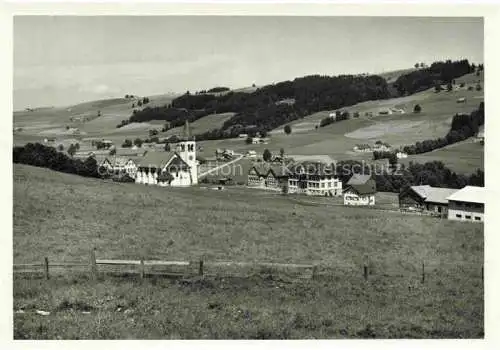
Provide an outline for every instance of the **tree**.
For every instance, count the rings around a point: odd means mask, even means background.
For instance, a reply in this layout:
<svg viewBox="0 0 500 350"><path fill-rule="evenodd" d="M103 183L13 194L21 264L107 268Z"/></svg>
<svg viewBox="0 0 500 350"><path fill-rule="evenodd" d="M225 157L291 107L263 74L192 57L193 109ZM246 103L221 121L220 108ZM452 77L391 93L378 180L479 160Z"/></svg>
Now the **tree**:
<svg viewBox="0 0 500 350"><path fill-rule="evenodd" d="M267 162L269 162L271 160L272 156L271 152L267 149L265 149L263 153L263 160Z"/></svg>
<svg viewBox="0 0 500 350"><path fill-rule="evenodd" d="M143 143L143 142L140 138L136 138L134 141L134 145L138 147L141 147Z"/></svg>
<svg viewBox="0 0 500 350"><path fill-rule="evenodd" d="M280 156L283 160L284 158L285 152L284 148L280 148Z"/></svg>
<svg viewBox="0 0 500 350"><path fill-rule="evenodd" d="M140 99L137 103L137 106L140 107L142 106L142 102Z"/></svg>
<svg viewBox="0 0 500 350"><path fill-rule="evenodd" d="M288 136L292 131L291 126L287 124L287 125L284 126L284 131Z"/></svg>
<svg viewBox="0 0 500 350"><path fill-rule="evenodd" d="M152 130L149 130L149 136L152 137L158 135L158 130L154 129L150 129Z"/></svg>
<svg viewBox="0 0 500 350"><path fill-rule="evenodd" d="M359 112L354 112L353 117L355 118L359 118L360 115Z"/></svg>
<svg viewBox="0 0 500 350"><path fill-rule="evenodd" d="M71 144L68 149L67 151L70 156L73 157L76 152L76 148L74 144Z"/></svg>
<svg viewBox="0 0 500 350"><path fill-rule="evenodd" d="M114 149L112 149L109 151L109 155L112 156L116 155L116 149L112 148Z"/></svg>
<svg viewBox="0 0 500 350"><path fill-rule="evenodd" d="M135 108L135 103L133 103L131 107L131 108Z"/></svg>
<svg viewBox="0 0 500 350"><path fill-rule="evenodd" d="M435 91L435 92L439 92L442 91L441 83L440 85L439 83L434 85L436 86L434 87Z"/></svg>
<svg viewBox="0 0 500 350"><path fill-rule="evenodd" d="M453 87L451 82L448 82L447 85L447 89L448 93L450 91L452 91Z"/></svg>
<svg viewBox="0 0 500 350"><path fill-rule="evenodd" d="M130 139L126 139L122 145L123 148L131 148L133 145L132 141Z"/></svg>
<svg viewBox="0 0 500 350"><path fill-rule="evenodd" d="M413 66L417 69L419 68L419 63L417 63Z"/></svg>
<svg viewBox="0 0 500 350"><path fill-rule="evenodd" d="M80 147L79 143L76 143L75 145L75 149L78 150L80 149Z"/></svg>
<svg viewBox="0 0 500 350"><path fill-rule="evenodd" d="M99 109L97 112L97 117L100 117L101 116L101 112Z"/></svg>
<svg viewBox="0 0 500 350"><path fill-rule="evenodd" d="M64 150L64 146L61 144L59 145L58 145L57 149L62 152Z"/></svg>
<svg viewBox="0 0 500 350"><path fill-rule="evenodd" d="M416 113L420 113L421 111L421 106L418 104L417 103L414 107L413 112Z"/></svg>
<svg viewBox="0 0 500 350"><path fill-rule="evenodd" d="M389 157L389 162L390 166L394 168L397 163L397 157L395 153L391 153Z"/></svg>
<svg viewBox="0 0 500 350"><path fill-rule="evenodd" d="M165 151L169 152L171 151L171 147L169 143L166 143L164 149Z"/></svg>
<svg viewBox="0 0 500 350"><path fill-rule="evenodd" d="M482 89L481 85L479 84L477 84L476 87L476 91L481 91Z"/></svg>
<svg viewBox="0 0 500 350"><path fill-rule="evenodd" d="M250 137L247 137L245 141L247 145L248 144L252 144L252 137L248 136Z"/></svg>

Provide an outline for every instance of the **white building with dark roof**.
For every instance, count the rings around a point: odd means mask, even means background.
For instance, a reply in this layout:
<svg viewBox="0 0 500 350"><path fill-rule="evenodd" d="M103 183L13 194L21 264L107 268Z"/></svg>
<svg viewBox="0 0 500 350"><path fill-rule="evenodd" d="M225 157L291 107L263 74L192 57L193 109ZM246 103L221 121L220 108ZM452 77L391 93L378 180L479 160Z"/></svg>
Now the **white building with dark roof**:
<svg viewBox="0 0 500 350"><path fill-rule="evenodd" d="M484 221L484 209L486 192L485 187L467 186L453 194L447 198L449 203L448 216L449 220L463 221L482 222Z"/></svg>

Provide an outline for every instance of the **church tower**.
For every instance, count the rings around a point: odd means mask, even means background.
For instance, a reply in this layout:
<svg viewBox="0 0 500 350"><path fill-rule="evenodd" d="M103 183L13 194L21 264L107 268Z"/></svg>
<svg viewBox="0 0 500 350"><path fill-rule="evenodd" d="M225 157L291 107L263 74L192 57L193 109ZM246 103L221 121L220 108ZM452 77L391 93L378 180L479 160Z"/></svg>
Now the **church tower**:
<svg viewBox="0 0 500 350"><path fill-rule="evenodd" d="M184 162L185 161L189 166L190 168L191 177L193 185L198 183L198 174L196 154L196 144L195 139L191 135L189 124L190 123L186 120L184 127L183 134L179 142L177 143L176 150Z"/></svg>

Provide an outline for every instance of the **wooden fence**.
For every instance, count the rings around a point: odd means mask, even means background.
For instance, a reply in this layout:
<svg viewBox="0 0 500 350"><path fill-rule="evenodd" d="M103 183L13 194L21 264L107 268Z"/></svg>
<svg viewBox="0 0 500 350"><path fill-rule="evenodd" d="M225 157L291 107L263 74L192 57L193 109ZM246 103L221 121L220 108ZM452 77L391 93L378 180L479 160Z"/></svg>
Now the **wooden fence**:
<svg viewBox="0 0 500 350"><path fill-rule="evenodd" d="M201 260L193 261L184 261L138 260L124 260L96 259L95 250L91 250L88 262L50 262L46 256L40 263L18 264L13 264L13 272L19 274L42 274L46 279L50 279L51 274L59 272L78 272L88 274L92 280L105 274L124 275L137 275L142 279L148 276L160 275L174 277L213 276L242 277L270 275L298 279L313 279L324 274L320 270L320 266L312 264L295 264L260 262L208 261ZM363 264L358 271L365 281L369 280L371 272L369 265ZM426 266L422 262L421 269L418 273L421 277L421 284L426 282ZM484 267L481 267L481 279L484 280Z"/></svg>

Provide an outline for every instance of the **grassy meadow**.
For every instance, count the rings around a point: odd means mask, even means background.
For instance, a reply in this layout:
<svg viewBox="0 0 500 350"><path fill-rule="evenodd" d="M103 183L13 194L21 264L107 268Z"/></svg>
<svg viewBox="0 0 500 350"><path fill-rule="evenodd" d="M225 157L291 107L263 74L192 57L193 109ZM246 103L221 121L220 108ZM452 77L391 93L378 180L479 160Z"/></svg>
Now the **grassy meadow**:
<svg viewBox="0 0 500 350"><path fill-rule="evenodd" d="M24 314L14 314L14 337L19 338L67 339L86 338L266 338L453 337L483 338L483 286L481 280L481 269L483 262L483 225L365 209L311 204L275 193L236 187L215 191L205 188L161 188L83 178L39 168L14 164L13 263L40 262L46 255L52 262L87 261L90 248L95 247L97 259L196 260L295 263L311 263L320 265L320 275L317 280L283 281L276 277L248 279L226 278L189 279L177 281L149 279L143 284L132 280L107 278L91 283L85 276L65 275L46 281L19 276L14 279L14 309L23 308ZM418 282L423 261L427 272L425 285ZM362 278L362 264L369 266L370 276L367 283ZM52 315L44 317L32 314L35 309L50 310ZM394 198L383 194L380 202L390 205Z"/></svg>

